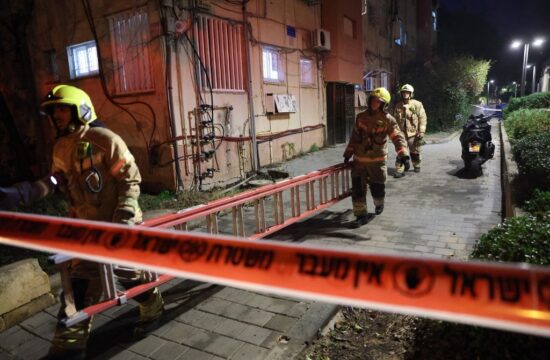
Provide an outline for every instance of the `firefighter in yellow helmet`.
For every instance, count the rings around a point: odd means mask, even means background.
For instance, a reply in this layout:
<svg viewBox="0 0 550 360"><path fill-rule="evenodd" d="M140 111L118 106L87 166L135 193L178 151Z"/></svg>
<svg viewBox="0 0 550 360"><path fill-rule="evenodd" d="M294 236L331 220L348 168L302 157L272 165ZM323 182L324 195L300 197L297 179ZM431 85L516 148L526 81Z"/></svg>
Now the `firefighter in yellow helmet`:
<svg viewBox="0 0 550 360"><path fill-rule="evenodd" d="M0 188L0 207L12 207L20 203L28 204L55 191L55 182L70 200L70 216L82 219L120 223L131 225L142 221L142 212L138 204L141 176L133 156L122 139L103 125L97 116L89 96L83 90L67 85L58 85L49 92L42 103L42 108L51 118L58 134L53 150L52 176L35 182L25 182L17 184L12 188ZM62 318L66 317L65 309L68 305L80 309L98 302L102 294L98 264L88 261L72 259L69 268L75 304L67 304L73 300L65 294L61 297L62 303L58 317ZM91 318L70 327L65 327L60 324L56 329L49 355L50 359L63 358L77 359L85 358L86 346L92 324ZM158 289L155 288L133 299L139 302L140 318L134 330L136 337L156 326L163 311L163 299ZM119 266L115 268L115 275L122 286L128 288L144 283L142 271Z"/></svg>
<svg viewBox="0 0 550 360"><path fill-rule="evenodd" d="M405 139L399 128L395 119L386 111L392 97L385 88L381 87L373 90L368 99L368 109L357 115L356 122L352 132L351 137L343 155L346 164L353 155L352 180L352 194L353 212L356 217L354 227L360 227L368 222L366 201L367 186L369 186L373 199L376 215L381 214L384 208L385 184L387 173L386 161L388 151L387 146L388 138L393 142L398 158L409 158Z"/></svg>
<svg viewBox="0 0 550 360"><path fill-rule="evenodd" d="M392 114L396 119L402 132L403 132L406 138L413 166L415 172L420 172L421 162L421 148L424 143L423 138L426 130L427 122L427 117L423 105L420 101L413 99L414 89L411 84L406 84L401 87L400 91L401 99L394 106L392 110ZM408 170L408 162L404 163L398 159L396 161L396 172L394 177L399 178L405 176L405 171Z"/></svg>

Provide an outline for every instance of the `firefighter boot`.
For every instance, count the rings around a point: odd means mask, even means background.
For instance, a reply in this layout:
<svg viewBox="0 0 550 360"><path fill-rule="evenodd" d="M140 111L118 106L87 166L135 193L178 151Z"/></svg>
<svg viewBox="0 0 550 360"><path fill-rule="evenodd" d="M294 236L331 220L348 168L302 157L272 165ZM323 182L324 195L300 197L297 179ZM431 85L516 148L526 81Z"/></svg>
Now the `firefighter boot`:
<svg viewBox="0 0 550 360"><path fill-rule="evenodd" d="M411 156L412 161L414 169L414 172L419 173L420 171L421 165L421 161L420 154L416 154L412 153Z"/></svg>
<svg viewBox="0 0 550 360"><path fill-rule="evenodd" d="M140 318L134 328L133 335L134 339L140 339L145 337L150 332L158 328L164 309L164 301L157 287L152 290L144 294L142 294L147 296L145 301L141 302L136 296L136 299L139 303Z"/></svg>
<svg viewBox="0 0 550 360"><path fill-rule="evenodd" d="M375 214L377 215L379 215L383 212L384 208L384 204L380 204L382 205L375 206Z"/></svg>
<svg viewBox="0 0 550 360"><path fill-rule="evenodd" d="M368 217L366 213L365 215L357 216L355 221L353 222L352 227L353 228L358 228L368 223Z"/></svg>

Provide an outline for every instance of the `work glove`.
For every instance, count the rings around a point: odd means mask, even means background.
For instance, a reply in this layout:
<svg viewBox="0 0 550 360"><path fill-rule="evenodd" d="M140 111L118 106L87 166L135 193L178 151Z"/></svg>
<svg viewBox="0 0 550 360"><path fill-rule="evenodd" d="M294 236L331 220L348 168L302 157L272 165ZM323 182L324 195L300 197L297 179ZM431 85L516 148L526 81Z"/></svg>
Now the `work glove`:
<svg viewBox="0 0 550 360"><path fill-rule="evenodd" d="M0 187L0 210L12 210L20 204L21 200L21 196L19 190L14 186L9 187Z"/></svg>
<svg viewBox="0 0 550 360"><path fill-rule="evenodd" d="M410 157L407 155L403 155L399 156L399 161L404 165L405 169L405 171L408 171L410 168Z"/></svg>
<svg viewBox="0 0 550 360"><path fill-rule="evenodd" d="M112 222L115 223L119 223L129 225L134 225L135 223L135 213L127 209L117 209L114 214L112 218Z"/></svg>

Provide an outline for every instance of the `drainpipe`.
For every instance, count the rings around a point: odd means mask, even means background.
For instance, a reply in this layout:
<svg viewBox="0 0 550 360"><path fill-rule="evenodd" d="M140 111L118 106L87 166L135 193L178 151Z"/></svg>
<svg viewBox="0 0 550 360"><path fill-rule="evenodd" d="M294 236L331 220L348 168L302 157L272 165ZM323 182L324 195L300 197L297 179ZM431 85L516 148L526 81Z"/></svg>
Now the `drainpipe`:
<svg viewBox="0 0 550 360"><path fill-rule="evenodd" d="M172 40L170 36L165 33L168 28L168 22L167 15L165 12L164 23L166 52L166 77L167 95L170 125L173 139L177 136L173 99L173 90L172 67L172 49L171 42ZM175 161L176 181L176 190L183 190L183 181L181 177L181 171L179 161L178 143L176 139L173 143Z"/></svg>
<svg viewBox="0 0 550 360"><path fill-rule="evenodd" d="M249 126L251 138L252 156L253 157L252 168L253 171L259 171L259 165L258 146L256 137L255 118L252 90L253 86L252 77L251 65L250 42L250 38L248 26L248 18L246 10L246 2L243 2L243 8L242 6L243 15L243 19L245 34L245 38L246 60L248 71L248 96L249 108L250 126Z"/></svg>

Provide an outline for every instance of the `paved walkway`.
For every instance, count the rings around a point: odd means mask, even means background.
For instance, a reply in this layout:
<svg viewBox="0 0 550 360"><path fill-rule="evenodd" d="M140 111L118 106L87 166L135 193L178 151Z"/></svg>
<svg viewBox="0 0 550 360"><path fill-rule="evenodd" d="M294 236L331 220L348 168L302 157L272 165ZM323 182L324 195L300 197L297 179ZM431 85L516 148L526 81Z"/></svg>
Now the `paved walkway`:
<svg viewBox="0 0 550 360"><path fill-rule="evenodd" d="M162 326L143 340L135 342L130 339L132 324L137 318L136 303L132 301L126 306L115 308L96 317L93 334L89 346L89 357L93 359L247 359L291 359L296 357L330 319L338 308L334 305L305 301L185 280L177 279L161 287L167 303L167 312ZM408 172L406 177L398 180L389 176L386 189L387 197L384 213L379 216L372 215L368 225L358 229L351 229L351 200L347 199L311 218L294 225L273 236L274 239L355 247L371 251L421 255L465 259L479 235L500 222L501 197L500 184L499 143L496 144L495 159L485 163L483 176L476 179L460 179L454 175L462 166L458 137L447 142L425 146L422 173ZM55 324L58 304L42 312L0 334L0 359L38 359L46 354ZM338 163L342 160L343 144L311 154L289 162L284 167L293 176ZM493 138L498 140L498 128L493 125ZM393 159L389 159L389 173L393 173Z"/></svg>

